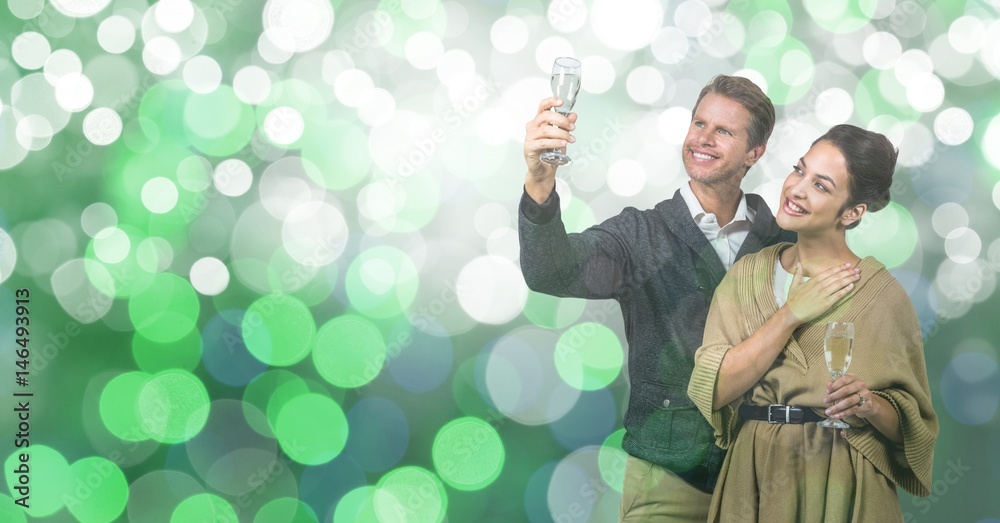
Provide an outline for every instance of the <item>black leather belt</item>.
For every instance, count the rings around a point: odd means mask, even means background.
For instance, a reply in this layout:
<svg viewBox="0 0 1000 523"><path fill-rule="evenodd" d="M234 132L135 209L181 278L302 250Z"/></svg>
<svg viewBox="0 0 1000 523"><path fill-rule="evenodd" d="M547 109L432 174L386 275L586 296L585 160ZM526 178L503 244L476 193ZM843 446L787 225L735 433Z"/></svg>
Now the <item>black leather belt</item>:
<svg viewBox="0 0 1000 523"><path fill-rule="evenodd" d="M740 420L754 420L765 421L772 424L779 423L783 423L801 424L811 422L817 422L825 419L808 408L776 404L767 406L756 406L743 404L739 408L738 413Z"/></svg>

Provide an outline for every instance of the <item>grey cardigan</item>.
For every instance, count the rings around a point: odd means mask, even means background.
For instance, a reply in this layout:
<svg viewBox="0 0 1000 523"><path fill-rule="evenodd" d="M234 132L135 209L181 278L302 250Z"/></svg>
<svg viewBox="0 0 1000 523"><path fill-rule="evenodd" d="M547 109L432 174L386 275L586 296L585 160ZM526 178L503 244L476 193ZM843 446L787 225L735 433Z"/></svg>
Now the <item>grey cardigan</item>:
<svg viewBox="0 0 1000 523"><path fill-rule="evenodd" d="M567 234L559 210L559 199L555 191L546 203L539 205L523 193L519 210L520 264L528 287L535 291L562 297L618 300L622 312L628 346L628 366L631 391L624 421L626 432L622 448L631 455L670 469L701 491L712 492L725 453L715 445L711 428L686 394L696 351L701 344L709 306L714 292L726 273L719 257L692 218L689 210L679 191L653 209L641 211L629 206L618 215L579 233ZM748 205L755 210L754 223L736 258L781 241L795 242L795 235L779 228L763 199L754 194L746 194Z"/></svg>

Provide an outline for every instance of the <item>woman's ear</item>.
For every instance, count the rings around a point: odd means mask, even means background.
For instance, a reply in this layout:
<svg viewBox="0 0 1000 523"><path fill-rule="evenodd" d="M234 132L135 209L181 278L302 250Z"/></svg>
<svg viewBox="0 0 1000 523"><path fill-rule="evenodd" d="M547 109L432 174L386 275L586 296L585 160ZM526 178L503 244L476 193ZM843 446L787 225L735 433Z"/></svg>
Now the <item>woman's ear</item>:
<svg viewBox="0 0 1000 523"><path fill-rule="evenodd" d="M846 227L859 220L860 220L867 210L867 204L863 203L848 208L842 212L840 221L842 226Z"/></svg>

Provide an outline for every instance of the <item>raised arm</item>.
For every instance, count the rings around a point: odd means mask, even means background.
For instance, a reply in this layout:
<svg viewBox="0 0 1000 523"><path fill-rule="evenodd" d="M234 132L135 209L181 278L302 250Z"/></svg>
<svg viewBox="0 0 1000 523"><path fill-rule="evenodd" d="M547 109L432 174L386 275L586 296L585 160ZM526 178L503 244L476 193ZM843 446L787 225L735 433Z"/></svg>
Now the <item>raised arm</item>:
<svg viewBox="0 0 1000 523"><path fill-rule="evenodd" d="M535 117L527 123L523 152L528 169L525 179L524 190L536 204L542 204L548 200L555 187L555 174L558 167L541 161L539 156L550 149L561 149L564 153L567 142L576 141L569 131L575 130L576 112L565 116L550 109L563 105L563 101L555 96L541 100Z"/></svg>

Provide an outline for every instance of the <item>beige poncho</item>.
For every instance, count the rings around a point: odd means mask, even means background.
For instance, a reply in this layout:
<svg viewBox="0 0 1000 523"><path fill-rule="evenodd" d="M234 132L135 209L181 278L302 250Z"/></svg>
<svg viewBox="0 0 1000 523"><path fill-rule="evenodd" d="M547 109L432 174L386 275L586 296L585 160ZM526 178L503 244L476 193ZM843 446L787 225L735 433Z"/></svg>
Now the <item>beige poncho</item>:
<svg viewBox="0 0 1000 523"><path fill-rule="evenodd" d="M720 365L727 351L757 330L777 309L773 289L774 267L779 252L791 244L771 246L736 263L717 289L708 316L703 346L696 353L696 364L687 392L714 429L718 446L729 449L713 499L710 521L903 521L895 486L921 497L930 493L933 449L938 430L936 415L932 407L917 317L905 291L880 262L870 257L860 262L861 276L853 291L830 311L797 329L762 379L741 397L719 410L712 411L712 398ZM838 435L841 431L819 427L814 423L773 425L759 421L741 422L735 413L742 403L754 405L787 404L812 408L823 416L825 384L830 378L822 349L827 321L854 321L855 341L850 371L897 409L905 443L897 445L859 418L850 416L846 441Z"/></svg>

